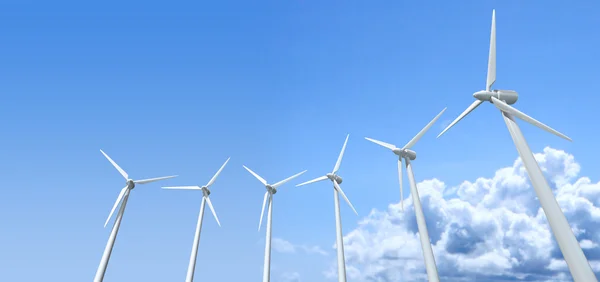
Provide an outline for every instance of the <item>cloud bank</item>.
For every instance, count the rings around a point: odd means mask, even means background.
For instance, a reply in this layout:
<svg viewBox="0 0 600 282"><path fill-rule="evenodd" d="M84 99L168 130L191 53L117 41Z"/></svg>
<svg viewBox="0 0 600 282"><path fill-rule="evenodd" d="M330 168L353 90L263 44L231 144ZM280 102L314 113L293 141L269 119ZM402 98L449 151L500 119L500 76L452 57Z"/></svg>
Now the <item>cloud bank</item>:
<svg viewBox="0 0 600 282"><path fill-rule="evenodd" d="M472 182L466 181L455 187L448 187L438 179L427 180L417 183L439 272L441 281L573 281L550 230L543 212L520 159L517 159L512 166L500 169L490 178L481 177ZM426 281L424 266L411 195L405 201L405 213L400 212L400 204L391 204L386 211L374 210L360 222L358 227L344 237L348 279L354 281L384 282L391 281ZM600 182L592 183L589 177L579 177L580 167L571 154L548 147L535 156L587 257L597 274L600 269L600 223ZM334 262L325 275L332 278L337 277Z"/></svg>

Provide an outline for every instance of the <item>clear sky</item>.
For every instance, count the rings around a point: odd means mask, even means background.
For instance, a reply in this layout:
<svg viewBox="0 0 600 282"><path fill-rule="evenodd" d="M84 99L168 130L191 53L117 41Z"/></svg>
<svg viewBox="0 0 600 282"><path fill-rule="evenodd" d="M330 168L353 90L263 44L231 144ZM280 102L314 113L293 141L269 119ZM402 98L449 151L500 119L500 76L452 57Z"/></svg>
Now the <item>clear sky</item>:
<svg viewBox="0 0 600 282"><path fill-rule="evenodd" d="M288 1L126 1L6 1L0 4L0 164L2 191L0 202L0 281L88 281L93 278L111 228L102 226L125 181L98 150L102 149L135 179L178 174L178 178L137 187L132 191L106 276L106 281L179 281L184 279L201 197L200 192L161 190L160 185L204 185L228 157L232 157L212 189L211 199L223 225L220 229L209 213L205 215L196 274L198 281L259 281L262 275L264 230L257 232L264 187L241 167L246 165L272 183L308 169L307 173L282 187L274 198L273 235L278 245L272 256L272 281L325 281L335 259L335 229L332 186L325 182L298 188L294 185L331 171L347 134L351 134L339 174L344 178L342 186L359 213L358 217L342 202L343 230L348 235L374 209L382 212L400 201L394 156L363 138L367 136L402 146L445 106L449 109L413 149L419 154L414 166L417 181L438 178L449 187L482 177L492 178L497 169L511 166L518 155L498 111L490 104L483 105L440 138L434 137L473 101L472 93L484 89L492 8L497 10L497 89L516 89L521 95L515 107L573 138L572 144L523 122L519 123L534 153L548 146L574 155L583 175L597 183L598 175L598 94L599 2L593 1ZM439 274L451 276L451 268L441 268ZM407 179L404 196L410 198ZM363 276L348 281L368 281Z"/></svg>

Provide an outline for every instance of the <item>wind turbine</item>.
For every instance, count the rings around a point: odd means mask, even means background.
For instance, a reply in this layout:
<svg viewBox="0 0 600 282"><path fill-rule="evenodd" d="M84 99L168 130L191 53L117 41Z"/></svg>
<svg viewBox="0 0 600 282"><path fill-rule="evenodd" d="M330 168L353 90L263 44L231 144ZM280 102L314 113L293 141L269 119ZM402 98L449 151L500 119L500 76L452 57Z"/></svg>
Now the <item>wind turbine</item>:
<svg viewBox="0 0 600 282"><path fill-rule="evenodd" d="M265 193L262 208L261 215L258 228L259 231L261 226L264 213L265 207L268 197L268 202L267 223L265 253L264 257L263 278L263 282L270 282L270 265L271 245L272 213L273 195L277 192L277 188L306 172L306 170L294 175L274 184L268 184L267 181L251 170L247 166L242 166L262 183L265 187L267 191Z"/></svg>
<svg viewBox="0 0 600 282"><path fill-rule="evenodd" d="M186 282L192 282L193 280L196 262L201 230L202 226L202 222L204 213L205 205L207 203L219 227L221 226L209 196L211 193L209 188L215 181L230 159L229 157L226 161L210 180L205 186L177 186L161 187L164 189L196 190L202 191L203 195L199 214L197 223L193 245L187 272L186 278Z"/></svg>
<svg viewBox="0 0 600 282"><path fill-rule="evenodd" d="M101 152L108 160L120 173L126 180L126 186L121 191L105 223L104 228L106 226L117 206L121 203L121 206L118 213L112 230L107 243L100 263L95 276L94 281L99 282L103 281L106 270L121 222L130 193L135 187L136 184L144 184L176 177L178 175L162 177L139 180L130 179L127 173L112 160L107 154L100 150Z"/></svg>
<svg viewBox="0 0 600 282"><path fill-rule="evenodd" d="M439 282L439 277L432 249L425 219L419 196L411 162L416 159L416 152L411 149L419 140L431 127L440 117L446 109L445 108L436 116L415 136L403 147L399 148L391 144L365 137L367 140L389 149L396 155L398 156L398 170L401 196L402 210L404 210L403 205L403 199L402 192L403 188L402 167L402 159L405 162L413 201L422 250L428 278L428 282Z"/></svg>
<svg viewBox="0 0 600 282"><path fill-rule="evenodd" d="M336 222L336 241L338 265L338 281L342 282L346 282L346 276L342 229L339 199L338 193L340 194L352 209L354 213L358 215L355 209L339 185L341 184L343 179L336 174L339 169L345 151L349 136L348 134L343 146L336 163L332 172L325 175L309 181L296 185L297 187L329 179L333 183L334 189L334 198Z"/></svg>
<svg viewBox="0 0 600 282"><path fill-rule="evenodd" d="M529 177L555 237L573 278L576 282L598 281L593 272L568 222L554 196L520 129L514 119L516 117L544 130L567 140L572 141L569 137L559 132L523 113L510 105L516 103L518 96L517 91L507 90L496 90L491 88L496 79L496 41L495 10L493 11L486 88L473 94L473 97L477 99L446 128L437 136L439 137L482 103L488 101L501 111L504 120L519 154L528 173Z"/></svg>

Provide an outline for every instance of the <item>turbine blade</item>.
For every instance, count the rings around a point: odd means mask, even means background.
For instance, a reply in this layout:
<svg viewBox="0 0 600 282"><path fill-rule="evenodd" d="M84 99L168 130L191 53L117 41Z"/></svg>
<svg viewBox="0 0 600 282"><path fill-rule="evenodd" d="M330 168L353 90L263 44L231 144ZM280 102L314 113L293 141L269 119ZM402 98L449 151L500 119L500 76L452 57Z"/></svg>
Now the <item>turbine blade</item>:
<svg viewBox="0 0 600 282"><path fill-rule="evenodd" d="M127 173L119 166L102 150L100 150L101 152L109 161L120 173L126 180L130 178L129 177Z"/></svg>
<svg viewBox="0 0 600 282"><path fill-rule="evenodd" d="M492 86L496 79L496 35L495 14L495 10L493 10L491 30L490 45L488 63L488 68L486 86L486 91L490 91Z"/></svg>
<svg viewBox="0 0 600 282"><path fill-rule="evenodd" d="M338 158L332 173L334 173L334 174L339 170L342 159L345 151L349 136L349 134L348 134Z"/></svg>
<svg viewBox="0 0 600 282"><path fill-rule="evenodd" d="M266 192L265 193L262 207L260 220L259 223L258 230L259 232L262 224L262 221L264 216L264 212L267 201L267 197L269 196L269 192L268 191Z"/></svg>
<svg viewBox="0 0 600 282"><path fill-rule="evenodd" d="M209 197L207 197L209 196L205 197L209 207L216 221L219 226L220 227L221 227L220 223L213 206L211 201Z"/></svg>
<svg viewBox="0 0 600 282"><path fill-rule="evenodd" d="M277 188L288 182L293 179L301 175L307 171L308 170L305 170L301 172L287 178L283 180L272 185L275 188Z"/></svg>
<svg viewBox="0 0 600 282"><path fill-rule="evenodd" d="M120 191L120 192L107 219L104 225L105 228L106 226L113 214L115 210L119 204L122 200L125 193L127 189L127 186Z"/></svg>
<svg viewBox="0 0 600 282"><path fill-rule="evenodd" d="M476 100L462 113L449 125L435 138L438 138L451 128L453 126L461 120L467 115L480 105L483 101L481 100Z"/></svg>
<svg viewBox="0 0 600 282"><path fill-rule="evenodd" d="M336 181L331 181L335 184L334 185L335 188L344 199L354 212L357 216L358 215L357 211L355 209L343 191L339 185Z"/></svg>
<svg viewBox="0 0 600 282"><path fill-rule="evenodd" d="M401 208L403 212L404 210L403 199L403 187L402 162L402 158L399 158L398 161L398 171L400 190L401 204Z"/></svg>
<svg viewBox="0 0 600 282"><path fill-rule="evenodd" d="M317 178L316 178L306 182L296 185L296 187L297 187L313 183L321 181L328 179L328 177L326 176L322 176Z"/></svg>
<svg viewBox="0 0 600 282"><path fill-rule="evenodd" d="M371 138L365 137L365 139L379 145L387 148L391 150L392 150L396 149L396 146L388 143L376 140Z"/></svg>
<svg viewBox="0 0 600 282"><path fill-rule="evenodd" d="M492 97L493 104L502 111L517 117L520 119L525 121L535 126L555 135L565 139L569 141L573 141L569 137L546 125L527 115L523 113L515 108L496 98Z"/></svg>
<svg viewBox="0 0 600 282"><path fill-rule="evenodd" d="M265 180L257 174L245 166L242 166L256 178L264 185L268 185L267 184L266 180Z"/></svg>
<svg viewBox="0 0 600 282"><path fill-rule="evenodd" d="M202 190L202 188L198 186L169 186L165 187L162 187L162 189L169 189L186 190Z"/></svg>
<svg viewBox="0 0 600 282"><path fill-rule="evenodd" d="M220 168L216 173L211 179L206 186L206 187L210 187L216 180L216 179L221 172L224 168L230 159L229 157L226 161Z"/></svg>
<svg viewBox="0 0 600 282"><path fill-rule="evenodd" d="M134 181L135 184L145 184L157 181L173 178L178 176L176 175L172 175L174 176L169 176L154 178L139 180Z"/></svg>
<svg viewBox="0 0 600 282"><path fill-rule="evenodd" d="M448 108L444 108L441 112L430 121L426 126L403 147L405 149L409 149L416 144L419 140L432 126L440 117L445 111Z"/></svg>

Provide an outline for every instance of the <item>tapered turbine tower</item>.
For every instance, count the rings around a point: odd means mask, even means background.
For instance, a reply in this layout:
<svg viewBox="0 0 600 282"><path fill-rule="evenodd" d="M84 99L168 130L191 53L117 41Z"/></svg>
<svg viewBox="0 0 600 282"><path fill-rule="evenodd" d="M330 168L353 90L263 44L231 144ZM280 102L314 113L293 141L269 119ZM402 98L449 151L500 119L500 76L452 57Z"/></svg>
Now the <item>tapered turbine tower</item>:
<svg viewBox="0 0 600 282"><path fill-rule="evenodd" d="M333 183L334 201L336 224L336 245L337 253L338 275L338 282L346 282L346 275L342 228L340 209L339 198L338 194L341 195L354 212L356 215L357 212L339 185L342 183L342 177L336 174L338 171L345 151L349 136L348 134L332 172L325 175L309 181L296 185L297 187L321 181L325 180L329 180Z"/></svg>
<svg viewBox="0 0 600 282"><path fill-rule="evenodd" d="M194 274L195 270L197 255L200 238L201 231L204 212L206 203L209 207L219 227L221 226L218 218L209 196L212 192L208 188L213 185L217 178L228 162L229 158L226 161L210 180L207 184L201 187L199 186L177 186L163 187L163 189L194 190L201 191L203 195L194 238L193 244L186 277L186 282L192 282L194 278Z"/></svg>
<svg viewBox="0 0 600 282"><path fill-rule="evenodd" d="M402 162L404 159L410 185L411 193L414 205L415 213L426 269L429 282L439 282L439 277L431 244L423 211L420 200L411 162L416 159L416 152L411 149L439 118L444 112L447 109L445 108L432 120L415 136L403 147L399 148L391 144L369 138L366 139L390 150L399 157L397 162L401 195L402 211L403 209L403 198L402 193L403 189L402 166Z"/></svg>
<svg viewBox="0 0 600 282"><path fill-rule="evenodd" d="M487 77L485 89L474 93L473 96L476 100L437 136L439 137L485 101L492 103L501 113L518 152L527 171L531 182L556 240L575 282L591 282L598 281L579 244L568 222L555 198L514 117L516 117L548 132L565 139L571 141L569 137L540 122L511 106L517 102L519 96L517 92L512 90L496 90L491 88L496 80L496 36L495 11L493 11Z"/></svg>
<svg viewBox="0 0 600 282"><path fill-rule="evenodd" d="M126 180L126 186L121 191L105 223L104 228L106 226L117 206L121 203L120 209L118 213L108 241L94 279L94 282L99 282L103 281L106 270L117 235L131 190L135 188L136 184L145 184L157 181L176 177L176 175L172 176L161 177L141 180L134 180L129 178L128 174L111 159L107 154L100 150L101 152Z"/></svg>
<svg viewBox="0 0 600 282"><path fill-rule="evenodd" d="M267 219L265 252L264 257L263 278L263 282L270 282L270 265L271 245L272 213L273 195L279 190L276 190L284 184L306 172L306 170L292 176L274 184L268 184L267 181L251 170L245 166L242 166L262 183L265 187L267 191L265 193L261 213L258 229L259 231L261 226L265 208L268 199L268 206Z"/></svg>

